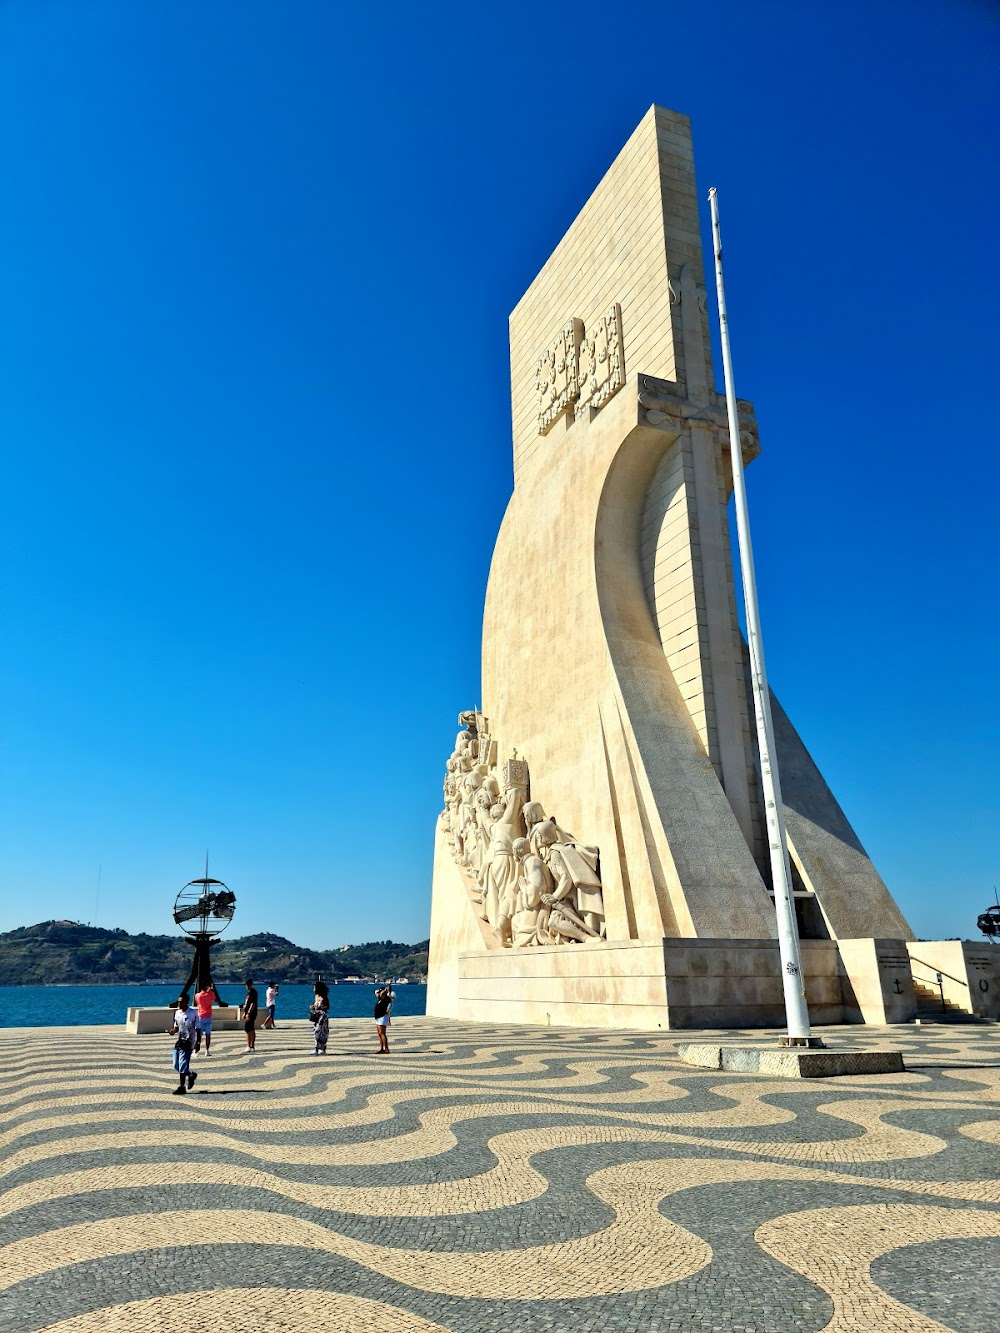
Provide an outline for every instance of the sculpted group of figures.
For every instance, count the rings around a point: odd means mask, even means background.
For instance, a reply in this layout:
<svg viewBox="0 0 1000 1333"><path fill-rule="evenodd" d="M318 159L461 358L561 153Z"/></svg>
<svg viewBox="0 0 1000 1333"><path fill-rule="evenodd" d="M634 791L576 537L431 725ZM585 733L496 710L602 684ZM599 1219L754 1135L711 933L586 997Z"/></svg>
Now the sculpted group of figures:
<svg viewBox="0 0 1000 1333"><path fill-rule="evenodd" d="M518 947L561 944L605 937L604 907L599 869L599 848L582 844L547 816L539 802L529 800L527 763L514 757L505 763L499 779L494 760L495 744L486 734L485 718L472 711L459 714L460 733L446 767L443 820L452 854L462 870L477 914L490 925L501 945Z"/></svg>

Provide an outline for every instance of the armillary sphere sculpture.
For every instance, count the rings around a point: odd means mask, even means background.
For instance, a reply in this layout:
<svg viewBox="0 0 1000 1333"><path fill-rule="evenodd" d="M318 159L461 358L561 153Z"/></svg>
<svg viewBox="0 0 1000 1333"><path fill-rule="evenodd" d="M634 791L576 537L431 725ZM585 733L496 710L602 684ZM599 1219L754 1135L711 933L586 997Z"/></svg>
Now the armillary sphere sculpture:
<svg viewBox="0 0 1000 1333"><path fill-rule="evenodd" d="M1000 943L1000 905L993 905L977 917L977 925L980 931L993 943Z"/></svg>
<svg viewBox="0 0 1000 1333"><path fill-rule="evenodd" d="M205 877L191 881L180 890L175 901L173 912L174 921L184 931L193 947L194 955L191 971L182 989L193 994L205 989L211 989L219 1006L227 1007L218 992L211 975L210 950L233 917L237 896L221 881L207 877L207 872Z"/></svg>

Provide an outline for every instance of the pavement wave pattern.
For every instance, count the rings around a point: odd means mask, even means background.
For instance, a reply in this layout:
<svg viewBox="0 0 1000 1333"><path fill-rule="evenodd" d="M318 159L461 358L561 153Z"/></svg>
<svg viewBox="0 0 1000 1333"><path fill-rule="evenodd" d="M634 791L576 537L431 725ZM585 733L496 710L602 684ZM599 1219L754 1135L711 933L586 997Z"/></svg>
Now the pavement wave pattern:
<svg viewBox="0 0 1000 1333"><path fill-rule="evenodd" d="M0 1030L0 1333L143 1333L147 1330L294 1330L298 1333L550 1333L554 1330L758 1330L992 1333L1000 1324L995 1272L1000 1230L1000 1026L975 1024L903 1029L837 1029L827 1035L838 1047L902 1046L905 1074L795 1081L725 1074L683 1065L675 1054L680 1034L495 1027L407 1017L392 1024L393 1054L379 1058L366 1022L333 1021L327 1057L312 1057L310 1026L293 1020L258 1036L258 1055L241 1055L240 1034L219 1033L189 1096L172 1097L171 1038L129 1036L117 1028ZM730 1034L739 1041L775 1041L759 1034Z"/></svg>

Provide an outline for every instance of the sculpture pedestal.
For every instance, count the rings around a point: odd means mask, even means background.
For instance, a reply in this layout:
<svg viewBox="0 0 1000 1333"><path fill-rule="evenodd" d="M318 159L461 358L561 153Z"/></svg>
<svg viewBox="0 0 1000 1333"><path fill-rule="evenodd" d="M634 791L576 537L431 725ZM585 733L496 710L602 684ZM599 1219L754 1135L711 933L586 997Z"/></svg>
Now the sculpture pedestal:
<svg viewBox="0 0 1000 1333"><path fill-rule="evenodd" d="M901 1051L849 1051L794 1049L768 1049L758 1046L691 1044L678 1046L678 1056L682 1061L699 1067L744 1074L757 1074L768 1077L805 1078L905 1072Z"/></svg>
<svg viewBox="0 0 1000 1333"><path fill-rule="evenodd" d="M428 994L428 1014L472 1021L637 1029L776 1028L786 1025L777 940L660 939L529 948L460 952L451 985ZM816 1024L842 1023L844 1014L838 945L832 941L803 941L802 950L810 1015Z"/></svg>
<svg viewBox="0 0 1000 1333"><path fill-rule="evenodd" d="M174 1021L175 1010L171 1007L132 1007L127 1010L125 1027L127 1032L138 1035L162 1034L170 1028ZM244 1020L240 1017L238 1006L230 1005L223 1009L213 1008L213 1036L220 1031L230 1031L243 1030ZM259 1010L256 1027L260 1027L266 1015L266 1010Z"/></svg>

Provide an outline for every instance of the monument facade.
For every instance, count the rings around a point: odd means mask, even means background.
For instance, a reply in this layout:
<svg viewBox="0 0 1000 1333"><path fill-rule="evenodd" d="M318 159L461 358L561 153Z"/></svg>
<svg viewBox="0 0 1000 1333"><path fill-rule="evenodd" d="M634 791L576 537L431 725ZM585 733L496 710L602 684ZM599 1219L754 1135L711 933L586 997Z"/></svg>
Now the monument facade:
<svg viewBox="0 0 1000 1333"><path fill-rule="evenodd" d="M685 116L652 107L509 318L515 484L494 551L484 611L482 705L460 715L458 736L447 761L435 846L428 1013L486 1020L644 1027L778 1025L783 1019L775 917L747 677L748 657L738 624L726 507L731 490L726 403L714 386L690 126ZM901 1020L916 1012L906 944L913 934L789 719L771 697L810 1011L815 1022ZM760 449L752 405L741 403L741 447L747 463Z"/></svg>

